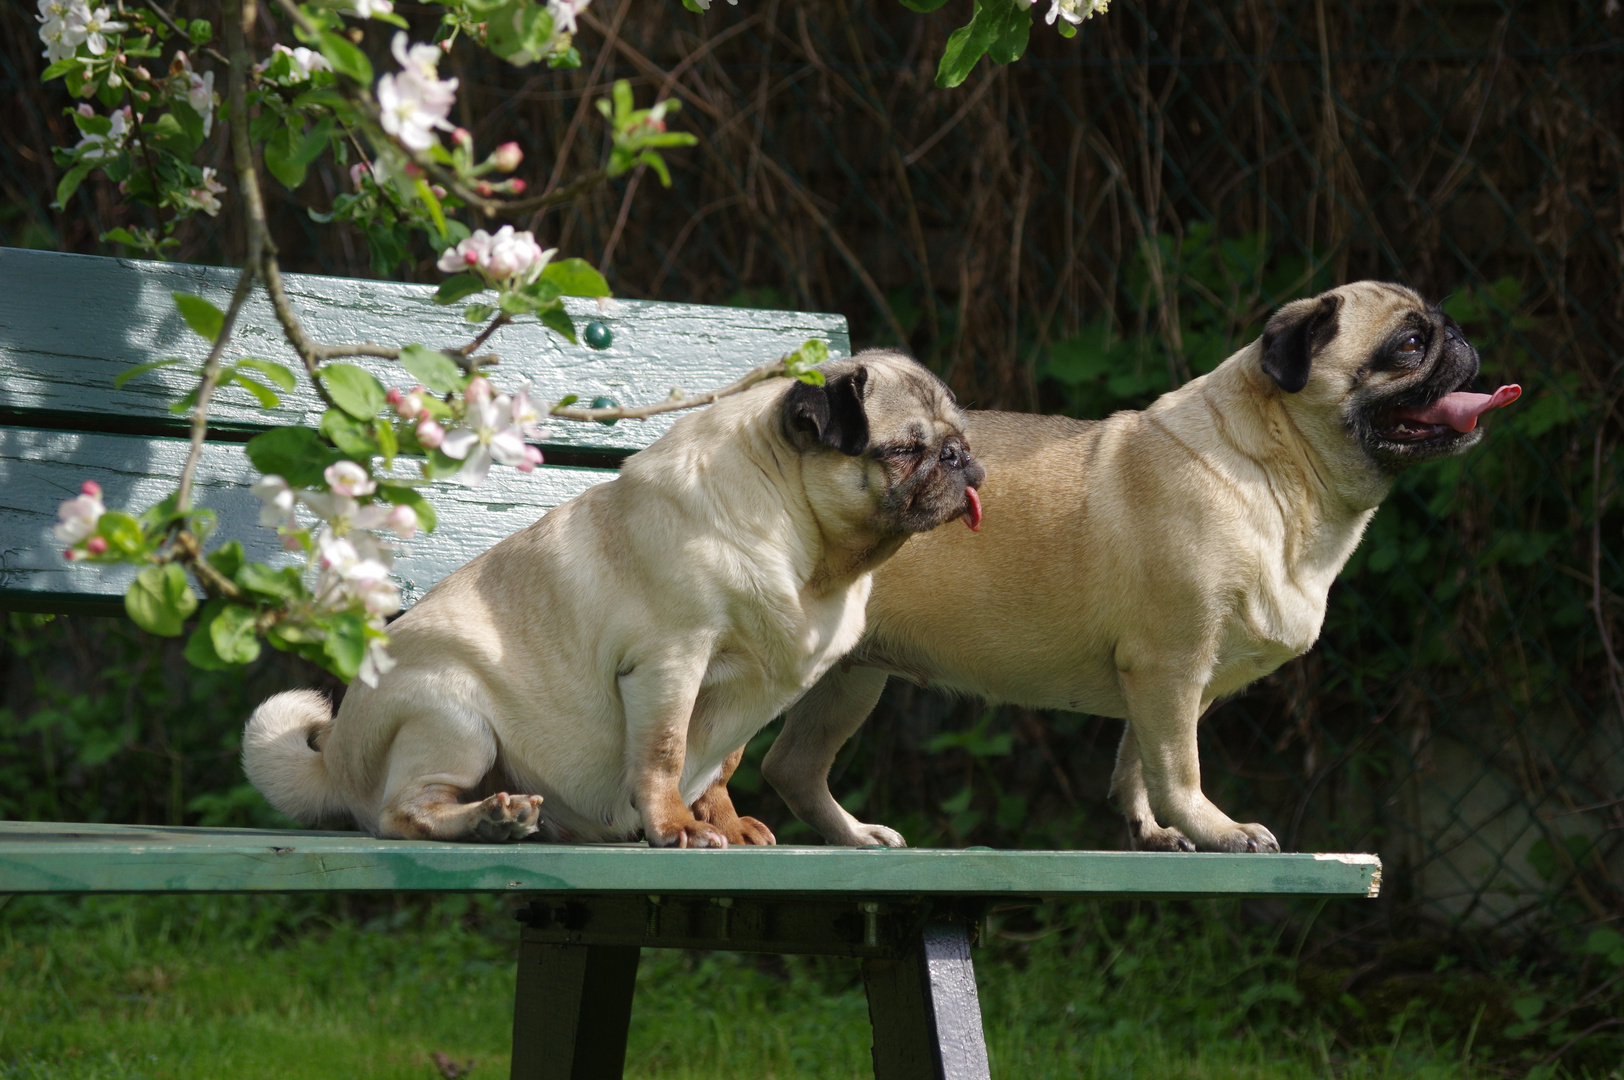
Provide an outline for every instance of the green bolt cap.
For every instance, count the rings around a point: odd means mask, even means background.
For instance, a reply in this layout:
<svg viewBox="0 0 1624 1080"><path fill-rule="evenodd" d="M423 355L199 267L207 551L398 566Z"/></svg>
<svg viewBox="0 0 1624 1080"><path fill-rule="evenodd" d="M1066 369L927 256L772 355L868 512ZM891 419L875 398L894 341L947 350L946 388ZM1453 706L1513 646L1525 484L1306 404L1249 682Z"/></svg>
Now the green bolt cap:
<svg viewBox="0 0 1624 1080"><path fill-rule="evenodd" d="M584 338L587 345L591 348L597 350L607 349L612 343L614 337L609 327L601 322L594 321L587 325L584 332Z"/></svg>
<svg viewBox="0 0 1624 1080"><path fill-rule="evenodd" d="M620 404L616 399L606 396L600 396L593 399L590 407L594 409L617 408ZM617 419L604 419L597 422L608 426L612 426L617 423ZM605 327L604 335L607 340L608 332ZM589 337L592 329L589 325L588 330ZM591 324L596 327L602 324Z"/></svg>

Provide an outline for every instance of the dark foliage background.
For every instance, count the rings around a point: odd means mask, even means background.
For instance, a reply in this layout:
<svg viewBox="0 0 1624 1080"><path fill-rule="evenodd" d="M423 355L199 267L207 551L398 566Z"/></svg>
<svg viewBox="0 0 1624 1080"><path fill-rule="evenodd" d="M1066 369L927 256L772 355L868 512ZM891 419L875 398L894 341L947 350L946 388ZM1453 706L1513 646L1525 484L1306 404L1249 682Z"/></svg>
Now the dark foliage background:
<svg viewBox="0 0 1624 1080"><path fill-rule="evenodd" d="M1241 820L1262 820L1299 850L1377 850L1387 863L1383 901L1336 912L1339 940L1393 939L1437 927L1480 941L1559 941L1624 915L1624 627L1620 436L1624 429L1624 24L1618 4L1500 0L1122 0L1070 43L1037 26L1028 58L1010 68L980 68L954 92L933 88L934 64L954 19L917 16L894 2L754 3L694 17L677 4L600 0L584 18L585 68L573 74L513 69L453 50L462 120L483 147L519 131L535 182L595 165L605 147L582 93L628 77L645 103L656 90L685 102L677 125L700 134L700 146L672 155L673 189L640 174L528 223L545 243L604 264L620 296L844 312L857 345L905 343L974 406L1097 414L1141 405L1245 344L1278 302L1360 276L1402 281L1445 301L1484 354L1486 379L1523 383L1524 401L1492 419L1480 450L1406 476L1338 585L1319 647L1214 711L1203 728L1208 794ZM263 695L322 676L280 655L229 676L187 671L174 648L110 621L11 615L1 653L0 816L183 822L270 821L234 764L239 722ZM895 685L835 770L854 811L902 828L914 844L1118 847L1125 839L1104 799L1117 722L984 706ZM0 243L97 253L99 232L133 220L109 184L89 183L67 213L51 210L50 145L73 141L60 83L42 90L30 11L6 4L0 23ZM346 226L317 226L271 181L275 229L287 269L363 277L376 273L366 237ZM792 842L808 839L747 765L738 799ZM232 263L241 239L226 229L185 232L179 260ZM349 182L338 168L318 166L299 196L322 207ZM433 251L378 268L433 282ZM400 4L426 30L433 11Z"/></svg>

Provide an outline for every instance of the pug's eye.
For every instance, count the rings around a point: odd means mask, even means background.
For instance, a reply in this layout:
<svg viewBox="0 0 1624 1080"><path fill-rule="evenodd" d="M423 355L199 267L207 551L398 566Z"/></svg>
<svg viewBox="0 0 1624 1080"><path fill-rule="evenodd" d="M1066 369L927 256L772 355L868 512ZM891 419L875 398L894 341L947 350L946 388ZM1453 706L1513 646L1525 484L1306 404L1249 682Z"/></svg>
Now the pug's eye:
<svg viewBox="0 0 1624 1080"><path fill-rule="evenodd" d="M1398 352L1405 354L1414 354L1423 351L1425 346L1420 334L1410 334L1398 345Z"/></svg>

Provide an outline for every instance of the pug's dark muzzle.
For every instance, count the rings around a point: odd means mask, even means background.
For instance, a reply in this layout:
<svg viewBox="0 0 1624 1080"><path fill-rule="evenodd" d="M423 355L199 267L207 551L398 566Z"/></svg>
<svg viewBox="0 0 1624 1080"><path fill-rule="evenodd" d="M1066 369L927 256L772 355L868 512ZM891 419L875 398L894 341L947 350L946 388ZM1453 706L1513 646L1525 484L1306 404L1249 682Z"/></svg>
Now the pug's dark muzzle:
<svg viewBox="0 0 1624 1080"><path fill-rule="evenodd" d="M891 501L894 515L902 529L911 532L927 531L955 518L963 518L973 531L978 531L982 517L978 489L986 477L985 469L959 438L950 438L944 441L933 462L916 470L907 481L893 489Z"/></svg>
<svg viewBox="0 0 1624 1080"><path fill-rule="evenodd" d="M1480 370L1480 356L1454 325L1446 325L1421 381L1406 381L1391 394L1380 397L1361 410L1356 424L1361 441L1373 457L1391 469L1464 451L1482 437L1476 421L1484 412L1513 403L1522 393L1518 385L1501 386L1493 394L1473 393L1464 389L1476 379Z"/></svg>

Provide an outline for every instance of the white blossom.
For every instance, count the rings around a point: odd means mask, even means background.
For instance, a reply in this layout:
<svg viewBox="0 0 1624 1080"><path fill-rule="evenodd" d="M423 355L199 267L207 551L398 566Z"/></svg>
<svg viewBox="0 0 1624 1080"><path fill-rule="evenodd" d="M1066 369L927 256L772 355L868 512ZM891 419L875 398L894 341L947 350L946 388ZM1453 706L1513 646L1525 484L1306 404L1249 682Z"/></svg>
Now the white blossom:
<svg viewBox="0 0 1624 1080"><path fill-rule="evenodd" d="M475 378L466 393L468 406L463 425L445 434L440 448L448 457L465 462L454 479L467 486L477 486L485 480L493 460L502 464L518 466L528 461L527 448L519 429L512 425L512 400L505 395L491 399L486 379ZM485 384L482 393L478 384Z"/></svg>
<svg viewBox="0 0 1624 1080"><path fill-rule="evenodd" d="M542 415L530 398L531 382L527 379L511 399L512 422L528 439L539 440L545 438L548 432L538 426Z"/></svg>
<svg viewBox="0 0 1624 1080"><path fill-rule="evenodd" d="M387 640L383 638L373 638L369 642L361 665L358 672L358 679L370 687L377 687L379 676L386 674L396 666L396 661L387 651Z"/></svg>
<svg viewBox="0 0 1624 1080"><path fill-rule="evenodd" d="M414 508L409 505L402 504L394 507L389 513L384 525L401 540L413 539L418 527L418 516Z"/></svg>
<svg viewBox="0 0 1624 1080"><path fill-rule="evenodd" d="M53 535L57 541L72 546L77 545L93 535L96 531L100 517L107 511L102 500L102 489L93 481L86 481L81 487L81 494L60 504L58 511L58 522L53 528Z"/></svg>
<svg viewBox="0 0 1624 1080"><path fill-rule="evenodd" d="M84 162L101 162L114 160L122 149L131 129L132 113L129 105L110 114L111 127L107 134L85 133L72 149L80 153L80 160ZM89 107L81 106L82 113Z"/></svg>
<svg viewBox="0 0 1624 1080"><path fill-rule="evenodd" d="M273 528L284 527L291 529L296 527L295 514L296 494L284 478L275 474L268 474L263 476L252 485L250 490L262 503L259 519L260 526Z"/></svg>
<svg viewBox="0 0 1624 1080"><path fill-rule="evenodd" d="M393 0L354 0L352 9L356 15L362 18L369 18L393 13Z"/></svg>
<svg viewBox="0 0 1624 1080"><path fill-rule="evenodd" d="M549 0L547 5L556 33L561 32L575 35L578 31L576 17L590 5L591 0ZM736 4L737 0L729 0ZM703 0L707 5L709 0Z"/></svg>
<svg viewBox="0 0 1624 1080"><path fill-rule="evenodd" d="M703 11L709 11L711 0L694 0ZM738 0L727 0L731 6L737 6Z"/></svg>
<svg viewBox="0 0 1624 1080"><path fill-rule="evenodd" d="M1110 0L1051 0L1051 6L1045 20L1048 25L1056 24L1057 18L1063 18L1072 25L1078 25L1095 14L1103 14L1107 10Z"/></svg>
<svg viewBox="0 0 1624 1080"><path fill-rule="evenodd" d="M331 65L323 55L313 50L303 47L290 48L285 45L278 43L272 46L272 53L287 55L290 70L288 75L280 81L287 85L295 85L309 81L314 72L332 72ZM263 73L268 70L274 57L255 65L255 72Z"/></svg>
<svg viewBox="0 0 1624 1080"><path fill-rule="evenodd" d="M82 27L90 18L90 12L84 0L38 0L36 21L42 24L38 36L47 46L44 56L52 63L75 55L77 46L86 39Z"/></svg>
<svg viewBox="0 0 1624 1080"><path fill-rule="evenodd" d="M493 235L480 228L454 247L446 249L436 265L444 273L475 272L495 286L509 288L523 287L537 281L557 249L542 249L530 231L516 232L511 225L504 225Z"/></svg>
<svg viewBox="0 0 1624 1080"><path fill-rule="evenodd" d="M386 74L378 80L376 91L380 109L380 122L385 130L413 150L425 150L436 141L434 130L453 130L446 118L454 102L458 79L440 80L437 75L436 64L442 52L432 45L409 45L404 32L395 34L392 50L403 69L399 74Z"/></svg>
<svg viewBox="0 0 1624 1080"><path fill-rule="evenodd" d="M82 35L81 39L92 55L101 56L107 51L108 45L105 35L119 33L128 29L128 25L110 19L110 10L106 7L90 10L87 3L70 4L68 16L70 24L75 32Z"/></svg>
<svg viewBox="0 0 1624 1080"><path fill-rule="evenodd" d="M214 73L210 71L200 76L194 72L188 75L187 102L203 121L203 133L205 137L211 132L216 102L214 90Z"/></svg>
<svg viewBox="0 0 1624 1080"><path fill-rule="evenodd" d="M376 484L361 465L353 461L342 460L326 468L323 475L333 491L341 495L360 497L372 494L376 489Z"/></svg>
<svg viewBox="0 0 1624 1080"><path fill-rule="evenodd" d="M185 197L189 203L212 217L218 215L222 207L218 196L227 190L224 184L220 183L217 178L217 169L205 166L202 170L203 180L201 187L188 190Z"/></svg>

